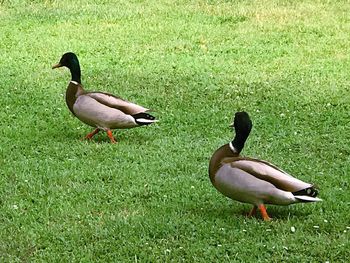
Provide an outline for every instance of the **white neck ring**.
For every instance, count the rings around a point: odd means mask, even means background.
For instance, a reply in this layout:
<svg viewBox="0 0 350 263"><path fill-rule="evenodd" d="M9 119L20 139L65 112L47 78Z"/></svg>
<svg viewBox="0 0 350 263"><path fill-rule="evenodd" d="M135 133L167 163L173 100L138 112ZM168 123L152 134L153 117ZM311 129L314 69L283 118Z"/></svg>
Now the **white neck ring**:
<svg viewBox="0 0 350 263"><path fill-rule="evenodd" d="M229 147L233 153L238 153L237 149L233 146L232 142L231 142L227 145L229 145Z"/></svg>

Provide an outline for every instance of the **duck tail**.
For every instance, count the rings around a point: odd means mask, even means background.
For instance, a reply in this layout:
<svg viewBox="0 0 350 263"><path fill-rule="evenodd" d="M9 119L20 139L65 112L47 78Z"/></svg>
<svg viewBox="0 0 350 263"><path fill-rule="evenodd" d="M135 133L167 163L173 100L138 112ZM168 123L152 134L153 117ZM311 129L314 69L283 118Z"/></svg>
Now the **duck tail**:
<svg viewBox="0 0 350 263"><path fill-rule="evenodd" d="M318 191L315 187L311 186L311 187L306 188L292 193L297 200L301 202L315 202L322 201L322 199L315 197L318 195Z"/></svg>
<svg viewBox="0 0 350 263"><path fill-rule="evenodd" d="M158 121L155 117L148 113L144 112L140 113L139 113L132 115L131 115L135 120L136 123L141 126L144 125L148 125Z"/></svg>
<svg viewBox="0 0 350 263"><path fill-rule="evenodd" d="M324 201L321 199L316 197L304 196L294 196L296 200L297 199L300 202L315 202Z"/></svg>

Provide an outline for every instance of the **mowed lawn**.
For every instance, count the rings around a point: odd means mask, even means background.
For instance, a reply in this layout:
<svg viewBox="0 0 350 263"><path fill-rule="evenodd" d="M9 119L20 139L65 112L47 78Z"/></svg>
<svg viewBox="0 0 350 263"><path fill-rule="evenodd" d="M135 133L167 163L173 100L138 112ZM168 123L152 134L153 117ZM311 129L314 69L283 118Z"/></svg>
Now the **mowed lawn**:
<svg viewBox="0 0 350 263"><path fill-rule="evenodd" d="M0 262L11 262L283 262L348 262L350 254L350 198L349 185L350 163L350 3L346 1L267 1L176 1L165 0L147 1L79 0L41 1L10 0L0 2L0 118L1 122L0 137ZM232 130L228 128L234 112L245 109L250 115L255 126L241 154L268 160L301 179L318 185L323 202L285 207L267 206L272 222L263 222L260 216L251 219L244 216L252 206L227 199L214 189L208 177L208 162L213 151L233 138ZM67 51L74 51L80 59L83 83L87 89L109 92L150 108L160 122L151 126L113 132L119 144L112 145L104 132L91 141L80 140L92 129L73 117L66 106L64 97L70 74L67 68L52 70L51 66Z"/></svg>

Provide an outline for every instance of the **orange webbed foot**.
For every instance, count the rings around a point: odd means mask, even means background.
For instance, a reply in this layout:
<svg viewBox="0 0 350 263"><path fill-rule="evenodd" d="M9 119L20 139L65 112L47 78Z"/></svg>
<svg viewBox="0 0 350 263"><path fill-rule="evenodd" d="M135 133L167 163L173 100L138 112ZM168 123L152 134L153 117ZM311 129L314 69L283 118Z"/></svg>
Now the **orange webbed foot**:
<svg viewBox="0 0 350 263"><path fill-rule="evenodd" d="M266 209L266 206L265 208L264 204L261 204L258 206L264 221L269 221L273 220L268 216Z"/></svg>
<svg viewBox="0 0 350 263"><path fill-rule="evenodd" d="M98 128L95 129L95 130L90 133L86 135L84 139L88 139L89 140L101 130Z"/></svg>
<svg viewBox="0 0 350 263"><path fill-rule="evenodd" d="M107 130L107 134L110 139L111 143L114 144L118 142L114 139L114 138L111 130Z"/></svg>

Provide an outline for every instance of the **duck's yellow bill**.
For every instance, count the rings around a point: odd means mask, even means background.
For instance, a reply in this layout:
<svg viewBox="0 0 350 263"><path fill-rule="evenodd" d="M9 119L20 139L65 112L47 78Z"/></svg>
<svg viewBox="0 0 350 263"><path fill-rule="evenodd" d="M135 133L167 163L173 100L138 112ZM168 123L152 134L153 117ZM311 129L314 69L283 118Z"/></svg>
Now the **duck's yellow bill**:
<svg viewBox="0 0 350 263"><path fill-rule="evenodd" d="M58 68L62 66L59 62L58 64L52 66L52 69Z"/></svg>

